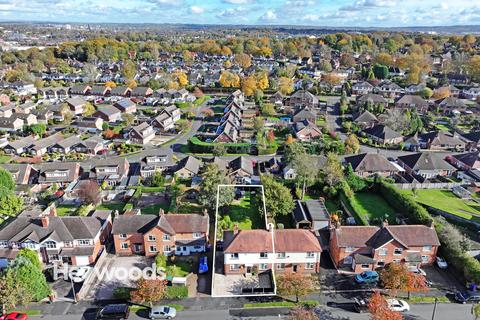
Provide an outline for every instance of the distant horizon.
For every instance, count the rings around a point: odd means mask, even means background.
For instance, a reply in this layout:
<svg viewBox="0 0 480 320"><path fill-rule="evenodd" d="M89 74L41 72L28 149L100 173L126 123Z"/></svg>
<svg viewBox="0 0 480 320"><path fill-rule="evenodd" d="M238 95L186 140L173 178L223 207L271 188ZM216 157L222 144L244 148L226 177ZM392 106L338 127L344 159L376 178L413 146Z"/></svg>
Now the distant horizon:
<svg viewBox="0 0 480 320"><path fill-rule="evenodd" d="M261 26L303 26L333 28L396 28L465 26L480 25L480 4L470 0L426 0L422 1L414 0L285 0L135 0L128 1L97 0L1 0L0 4L0 22L15 22L89 24L127 24L131 23L150 24L222 25Z"/></svg>

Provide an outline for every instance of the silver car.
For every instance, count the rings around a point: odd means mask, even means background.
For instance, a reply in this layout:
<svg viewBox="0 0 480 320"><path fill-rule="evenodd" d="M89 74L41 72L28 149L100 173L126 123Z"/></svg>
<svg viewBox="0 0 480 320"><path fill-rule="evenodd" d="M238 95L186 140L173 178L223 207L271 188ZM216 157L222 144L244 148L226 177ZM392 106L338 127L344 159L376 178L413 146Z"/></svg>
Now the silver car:
<svg viewBox="0 0 480 320"><path fill-rule="evenodd" d="M175 318L176 314L176 309L172 307L166 306L153 306L150 311L149 318L152 319L171 319Z"/></svg>

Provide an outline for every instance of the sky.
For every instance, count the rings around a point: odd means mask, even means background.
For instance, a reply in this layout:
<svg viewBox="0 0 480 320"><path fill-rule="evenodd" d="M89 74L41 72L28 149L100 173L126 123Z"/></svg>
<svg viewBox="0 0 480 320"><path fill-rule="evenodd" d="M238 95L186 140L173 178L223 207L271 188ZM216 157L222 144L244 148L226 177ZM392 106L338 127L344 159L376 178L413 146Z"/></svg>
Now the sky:
<svg viewBox="0 0 480 320"><path fill-rule="evenodd" d="M274 25L304 25L341 27L346 26L379 27L469 25L480 24L480 0L444 0L344 0L0 0L0 21L39 21L62 22L104 23L172 23L217 24Z"/></svg>

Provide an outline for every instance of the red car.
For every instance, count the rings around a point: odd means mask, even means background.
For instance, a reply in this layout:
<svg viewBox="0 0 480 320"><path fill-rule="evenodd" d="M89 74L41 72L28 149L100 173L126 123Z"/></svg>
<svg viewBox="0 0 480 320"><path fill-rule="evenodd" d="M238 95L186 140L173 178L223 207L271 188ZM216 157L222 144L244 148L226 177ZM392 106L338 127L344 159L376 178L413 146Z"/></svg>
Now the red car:
<svg viewBox="0 0 480 320"><path fill-rule="evenodd" d="M0 316L0 320L27 320L28 318L26 314L17 312L13 312L5 315L2 315Z"/></svg>

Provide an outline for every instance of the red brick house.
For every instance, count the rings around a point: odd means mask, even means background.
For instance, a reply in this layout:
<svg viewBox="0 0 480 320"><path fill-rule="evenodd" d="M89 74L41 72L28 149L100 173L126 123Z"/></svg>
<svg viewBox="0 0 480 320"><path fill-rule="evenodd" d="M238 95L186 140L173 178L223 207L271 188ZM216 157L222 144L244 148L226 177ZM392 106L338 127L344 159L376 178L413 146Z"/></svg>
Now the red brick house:
<svg viewBox="0 0 480 320"><path fill-rule="evenodd" d="M112 232L114 240L116 255L128 255L139 254L147 256L154 256L160 253L167 255L188 255L198 252L205 252L208 240L209 224L209 217L206 211L202 214L164 214L162 210L159 215L125 215L119 216L114 220Z"/></svg>
<svg viewBox="0 0 480 320"><path fill-rule="evenodd" d="M422 225L385 225L381 227L371 226L341 226L331 230L330 239L330 254L334 263L337 268L348 268L357 273L367 270L373 270L384 266L390 263L406 263L409 268L417 268L423 265L434 263L436 257L437 251L440 244L434 228Z"/></svg>

